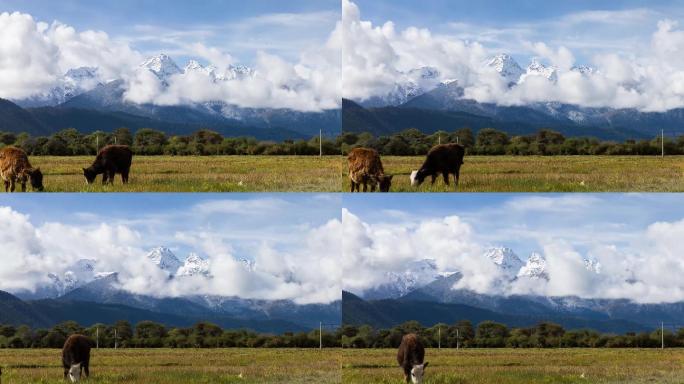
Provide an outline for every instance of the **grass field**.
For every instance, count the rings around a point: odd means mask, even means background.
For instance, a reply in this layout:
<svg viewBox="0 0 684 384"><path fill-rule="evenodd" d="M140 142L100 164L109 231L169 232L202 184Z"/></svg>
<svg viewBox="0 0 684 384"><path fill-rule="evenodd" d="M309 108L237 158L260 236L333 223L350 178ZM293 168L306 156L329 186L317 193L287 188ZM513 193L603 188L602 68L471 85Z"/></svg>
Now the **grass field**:
<svg viewBox="0 0 684 384"><path fill-rule="evenodd" d="M341 176L343 164L339 156L326 156L322 158L315 156L220 156L210 157L134 156L129 185L123 186L118 174L114 186L101 186L101 175L93 185L86 185L81 169L90 165L95 157L40 157L32 156L31 160L33 167L40 167L44 174L45 190L49 192L259 192L293 191L302 192L338 192L340 188Z"/></svg>
<svg viewBox="0 0 684 384"><path fill-rule="evenodd" d="M458 191L467 192L600 192L604 191L623 192L684 192L684 156L659 157L619 156L559 156L553 157L531 156L467 156L461 170L461 176ZM394 174L391 191L396 192L444 192L455 191L452 178L450 187L444 186L441 175L434 185L430 185L430 178L418 188L411 187L409 179L410 171L420 168L425 156L409 157L382 156L385 173ZM349 182L345 165L344 191L349 191Z"/></svg>
<svg viewBox="0 0 684 384"><path fill-rule="evenodd" d="M564 383L620 383L627 384L656 383L661 384L684 383L684 350L667 349L663 351L655 349L646 350L628 349L555 349L551 350L531 349L470 349L457 351L453 349L427 349L425 360L430 363L426 371L424 384L482 384L486 383L507 384ZM397 384L402 382L403 374L396 362L396 350L344 350L342 360L342 375L344 384L360 383L390 383Z"/></svg>
<svg viewBox="0 0 684 384"><path fill-rule="evenodd" d="M123 349L94 349L91 353L91 377L86 383L124 383L128 384L195 383L319 383L323 384L340 382L340 350L292 349ZM47 383L63 384L61 362L61 351L56 349L49 350L0 350L0 365L3 369L2 384Z"/></svg>

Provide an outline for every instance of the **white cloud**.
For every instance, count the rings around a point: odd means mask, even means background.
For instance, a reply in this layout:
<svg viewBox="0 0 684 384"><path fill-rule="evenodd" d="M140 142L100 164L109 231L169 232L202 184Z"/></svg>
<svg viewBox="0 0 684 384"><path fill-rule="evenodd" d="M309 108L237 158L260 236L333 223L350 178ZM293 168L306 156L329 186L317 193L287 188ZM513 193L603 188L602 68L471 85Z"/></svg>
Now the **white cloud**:
<svg viewBox="0 0 684 384"><path fill-rule="evenodd" d="M261 246L250 250L254 259L254 270L250 271L235 257L232 245L219 231L179 232L172 238L177 243L189 245L209 259L212 278L197 277L169 279L166 273L146 258L148 250L144 240L148 235L125 225L100 224L93 226L78 226L49 221L36 227L27 216L8 207L0 207L0 242L2 249L0 256L0 290L15 291L31 291L50 283L48 272L61 276L80 259L95 259L97 271L117 271L122 288L135 293L163 297L172 297L203 294L270 300L289 299L301 304L324 303L339 300L341 296L339 258L334 252L340 249L340 220L332 220L320 226L303 231L292 242L296 244L295 250L286 251L276 242L263 241ZM210 208L211 212L218 212L215 208Z"/></svg>
<svg viewBox="0 0 684 384"><path fill-rule="evenodd" d="M593 233L594 240L589 247L573 244L570 236L566 237L556 231L548 233L531 231L526 235L533 237L539 252L546 261L546 270L549 280L522 277L512 281L504 279L504 272L483 255L491 243L483 241L470 224L455 216L421 219L413 223L366 223L349 211L343 209L343 289L360 294L369 289L388 283L388 272L404 272L408 263L425 259L435 259L440 274L459 272L464 276L453 289L467 289L486 294L533 294L547 296L576 296L586 298L598 298L629 299L643 303L675 302L684 300L684 281L680 278L684 272L684 261L681 257L681 240L684 236L684 220L673 222L658 222L633 233L628 244L614 245L612 236L605 236L600 228ZM600 264L599 273L585 267L585 260L593 260ZM572 202L567 207L578 209L591 209L586 206L579 208ZM550 209L549 213L562 215L563 211ZM513 239L499 238L504 243Z"/></svg>
<svg viewBox="0 0 684 384"><path fill-rule="evenodd" d="M70 26L57 22L50 24L35 21L29 14L13 13L1 13L0 18L0 98L20 99L45 93L57 85L60 77L70 69L86 66L98 68L99 80L125 79L125 99L135 103L151 103L161 105L173 105L220 101L242 107L265 108L287 108L302 111L316 111L339 108L341 81L341 41L338 30L332 32L329 39L321 46L311 46L302 51L298 61L291 62L266 52L259 52L256 61L256 76L230 81L212 81L209 77L194 73L171 76L168 88L150 72L136 69L145 56L132 48L127 41L112 39L105 32L89 30L80 32ZM172 33L161 40L175 49L203 60L223 71L236 61L229 53L196 40L188 43L187 38L201 39L202 34L194 33L190 35ZM291 20L307 20L288 15L272 15L252 22L287 24ZM205 35L215 31L201 31ZM148 31L150 26L140 28Z"/></svg>
<svg viewBox="0 0 684 384"><path fill-rule="evenodd" d="M531 103L552 101L591 107L636 108L643 111L663 111L684 106L684 66L681 59L684 48L684 33L675 21L664 19L659 21L649 43L641 44L614 33L616 28L639 27L661 15L642 9L615 11L588 11L534 24L522 24L500 29L456 23L450 23L451 30L457 32L457 36L437 34L426 28L409 27L399 32L390 20L378 26L362 19L359 7L349 0L343 0L344 51L343 70L343 97L362 100L387 94L396 84L406 82L406 71L424 66L436 67L441 73L440 80L457 79L467 98L504 105L521 105ZM528 77L517 86L509 88L503 78L484 65L488 57L501 53L501 49L510 49L516 52L503 52L535 57L558 69L556 83L537 76ZM599 71L584 75L569 69L578 64L590 64ZM569 33L581 33L578 41L548 34L547 29ZM590 63L578 63L572 47L582 50L585 55L589 52ZM587 25L598 26L597 33L584 35ZM601 32L608 29L609 38L601 36ZM551 41L538 41L545 38Z"/></svg>

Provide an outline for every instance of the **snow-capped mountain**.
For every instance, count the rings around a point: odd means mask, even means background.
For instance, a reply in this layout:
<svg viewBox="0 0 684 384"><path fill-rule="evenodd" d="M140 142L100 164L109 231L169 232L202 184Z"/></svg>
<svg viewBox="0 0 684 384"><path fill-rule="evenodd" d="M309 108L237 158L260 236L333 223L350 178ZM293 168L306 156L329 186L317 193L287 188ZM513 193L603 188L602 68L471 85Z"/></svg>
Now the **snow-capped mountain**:
<svg viewBox="0 0 684 384"><path fill-rule="evenodd" d="M149 70L157 76L163 83L167 84L168 80L171 76L183 73L183 72L178 66L168 55L164 54L160 54L149 58L140 64L140 68Z"/></svg>
<svg viewBox="0 0 684 384"><path fill-rule="evenodd" d="M485 252L484 256L490 260L500 268L506 277L510 280L514 279L517 275L519 271L523 266L523 262L519 258L512 249L505 247L494 247L489 249Z"/></svg>
<svg viewBox="0 0 684 384"><path fill-rule="evenodd" d="M557 69L552 66L546 66L535 59L534 58L527 68L526 72L521 76L519 82L523 82L531 76L540 76L545 78L553 82L557 81Z"/></svg>
<svg viewBox="0 0 684 384"><path fill-rule="evenodd" d="M415 97L423 94L439 85L440 72L436 69L432 67L419 67L397 75L401 80L397 81L386 94L379 96L374 96L361 102L361 104L368 107L383 106L395 106L400 105Z"/></svg>
<svg viewBox="0 0 684 384"><path fill-rule="evenodd" d="M378 298L398 298L414 290L430 283L442 276L439 272L434 259L426 259L415 261L407 265L405 271L386 273L386 283L362 293L364 297L369 299Z"/></svg>
<svg viewBox="0 0 684 384"><path fill-rule="evenodd" d="M180 268L176 271L176 276L209 276L210 270L210 264L209 260L206 260L194 253L191 253Z"/></svg>
<svg viewBox="0 0 684 384"><path fill-rule="evenodd" d="M167 272L171 276L175 275L181 266L183 265L178 259L172 251L168 248L161 246L153 249L148 253L147 258L149 259L161 269Z"/></svg>
<svg viewBox="0 0 684 384"><path fill-rule="evenodd" d="M546 272L547 264L546 259L541 255L539 253L533 252L527 260L525 264L519 271L517 275L519 277L526 277L534 279L541 279L548 280L549 278L547 271Z"/></svg>
<svg viewBox="0 0 684 384"><path fill-rule="evenodd" d="M90 90L101 84L98 74L98 69L93 67L81 67L68 70L65 74L58 79L56 85L48 91L22 100L15 100L17 104L24 107L55 106L61 104L82 93Z"/></svg>
<svg viewBox="0 0 684 384"><path fill-rule="evenodd" d="M514 58L507 54L499 54L489 60L486 65L492 68L498 72L501 76L507 80L509 87L517 83L525 72L515 60Z"/></svg>

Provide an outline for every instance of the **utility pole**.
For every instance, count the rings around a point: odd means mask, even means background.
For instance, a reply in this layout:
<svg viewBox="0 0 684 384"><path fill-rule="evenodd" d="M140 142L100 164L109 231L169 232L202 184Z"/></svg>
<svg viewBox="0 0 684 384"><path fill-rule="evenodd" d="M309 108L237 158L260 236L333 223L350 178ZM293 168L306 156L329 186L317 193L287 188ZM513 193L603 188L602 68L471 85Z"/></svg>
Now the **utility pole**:
<svg viewBox="0 0 684 384"><path fill-rule="evenodd" d="M441 349L441 326L439 326L438 329L438 349Z"/></svg>
<svg viewBox="0 0 684 384"><path fill-rule="evenodd" d="M322 350L322 322L319 322L319 349Z"/></svg>
<svg viewBox="0 0 684 384"><path fill-rule="evenodd" d="M665 130L661 129L661 157L664 157L664 131Z"/></svg>
<svg viewBox="0 0 684 384"><path fill-rule="evenodd" d="M96 152L100 151L99 150L99 134L97 134L96 137Z"/></svg>
<svg viewBox="0 0 684 384"><path fill-rule="evenodd" d="M114 349L117 349L117 330L118 329L114 328L114 338L115 340Z"/></svg>
<svg viewBox="0 0 684 384"><path fill-rule="evenodd" d="M664 324L665 323L661 322L661 349L664 349Z"/></svg>
<svg viewBox="0 0 684 384"><path fill-rule="evenodd" d="M96 327L96 349L99 349L99 327Z"/></svg>
<svg viewBox="0 0 684 384"><path fill-rule="evenodd" d="M319 157L322 157L322 129L319 129Z"/></svg>
<svg viewBox="0 0 684 384"><path fill-rule="evenodd" d="M442 145L441 144L441 133L438 133L438 144Z"/></svg>
<svg viewBox="0 0 684 384"><path fill-rule="evenodd" d="M456 330L457 336L457 351L459 348L459 329L457 326Z"/></svg>

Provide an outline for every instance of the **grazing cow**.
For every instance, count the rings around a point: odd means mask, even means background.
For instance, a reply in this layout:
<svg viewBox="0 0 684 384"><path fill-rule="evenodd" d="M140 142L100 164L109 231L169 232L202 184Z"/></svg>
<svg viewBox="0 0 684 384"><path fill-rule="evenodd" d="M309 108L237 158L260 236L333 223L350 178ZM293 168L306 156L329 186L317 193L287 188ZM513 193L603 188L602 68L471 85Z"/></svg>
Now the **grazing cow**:
<svg viewBox="0 0 684 384"><path fill-rule="evenodd" d="M459 144L443 144L435 146L428 152L426 159L420 169L412 172L410 178L412 186L417 186L421 184L427 176L431 176L433 185L438 174L442 173L445 184L449 186L449 174L454 174L455 185L458 186L460 172L460 168L463 163L464 153L464 147Z"/></svg>
<svg viewBox="0 0 684 384"><path fill-rule="evenodd" d="M363 185L363 192L367 192L367 185L370 184L373 193L378 185L381 192L388 192L391 185L392 175L385 175L382 163L379 155L376 150L367 148L354 148L348 155L349 176L351 183L351 192L355 191L359 192L360 185Z"/></svg>
<svg viewBox="0 0 684 384"><path fill-rule="evenodd" d="M92 340L85 336L77 334L75 334L68 337L64 345L62 352L62 359L64 371L64 379L68 378L73 382L77 382L80 380L82 372L84 373L85 377L89 377L89 369L90 351L94 344Z"/></svg>
<svg viewBox="0 0 684 384"><path fill-rule="evenodd" d="M102 183L107 184L108 182L113 184L115 175L117 173L121 174L123 184L128 183L129 174L132 161L133 154L130 148L124 145L107 145L99 151L95 160L91 166L87 168L83 168L83 173L88 184L92 184L98 174L103 174Z"/></svg>
<svg viewBox="0 0 684 384"><path fill-rule="evenodd" d="M418 384L422 383L425 369L428 365L428 362L424 362L424 356L425 352L424 347L416 335L412 333L404 335L398 350L397 359L398 363L403 368L406 383L411 383Z"/></svg>
<svg viewBox="0 0 684 384"><path fill-rule="evenodd" d="M34 191L43 191L43 175L40 168L33 168L30 163L27 155L22 149L10 146L0 149L0 177L3 179L6 192L14 192L16 182L20 182L22 192L26 192L26 184L29 180Z"/></svg>

